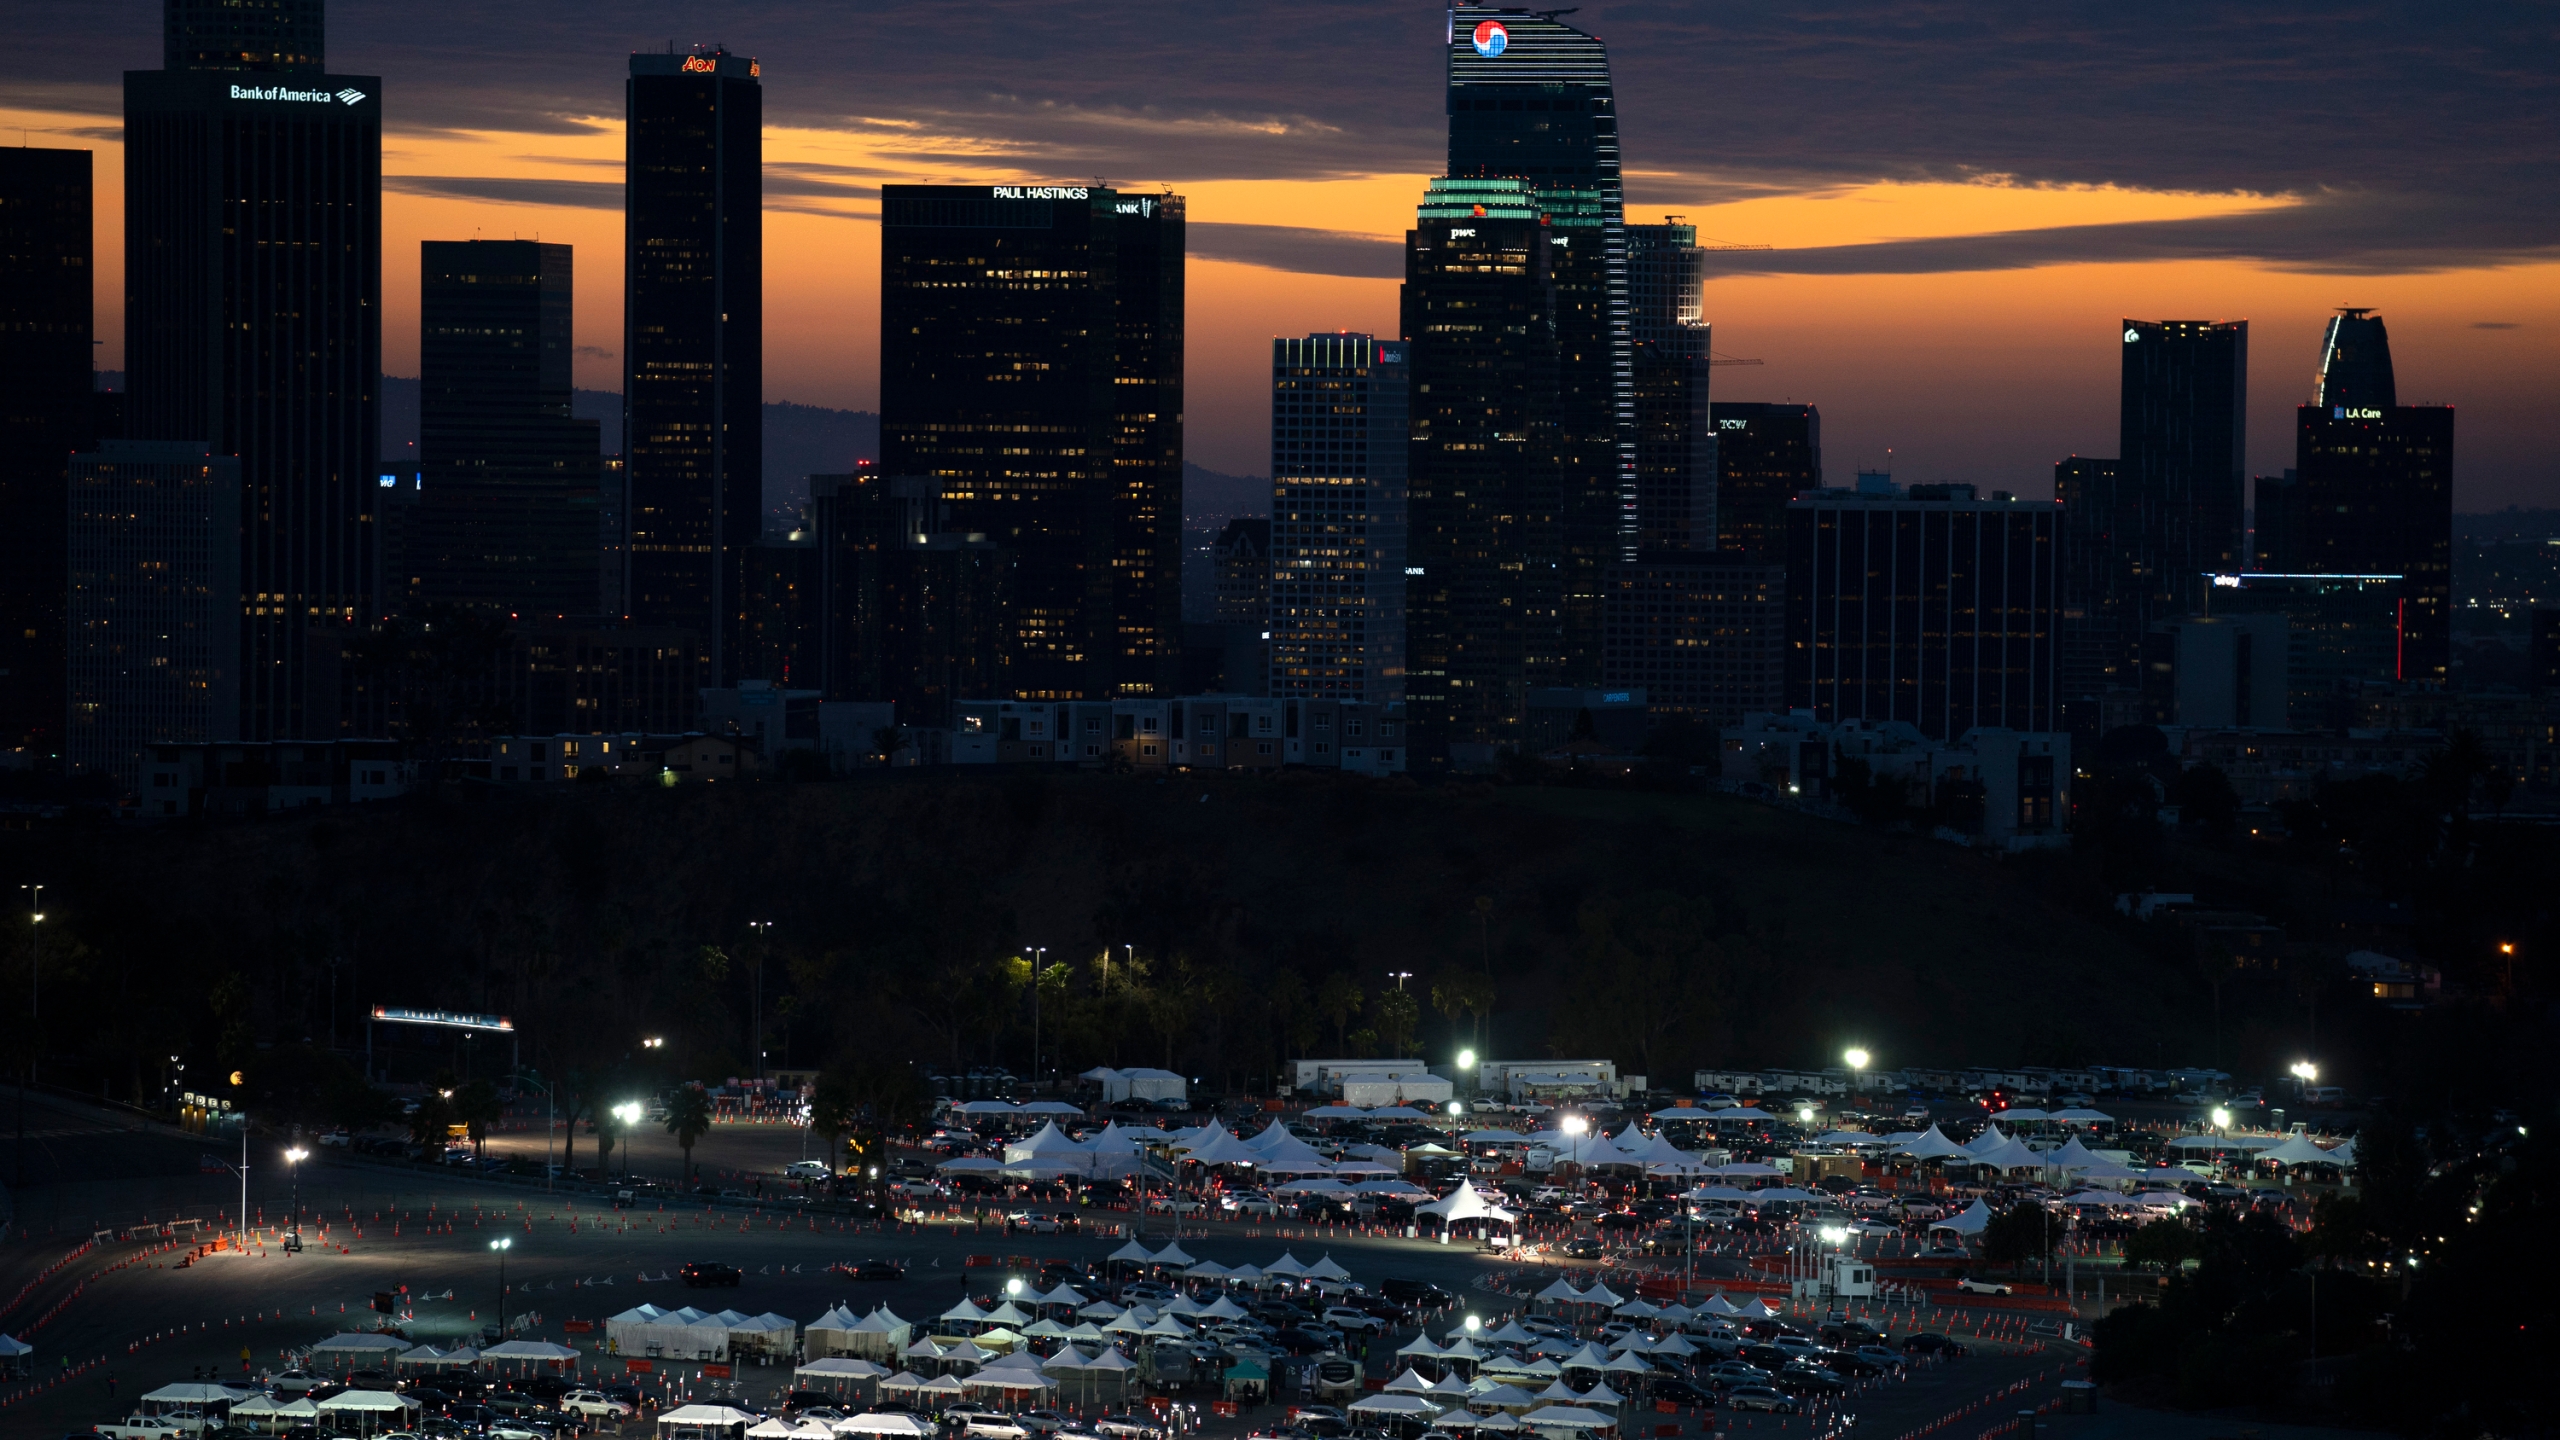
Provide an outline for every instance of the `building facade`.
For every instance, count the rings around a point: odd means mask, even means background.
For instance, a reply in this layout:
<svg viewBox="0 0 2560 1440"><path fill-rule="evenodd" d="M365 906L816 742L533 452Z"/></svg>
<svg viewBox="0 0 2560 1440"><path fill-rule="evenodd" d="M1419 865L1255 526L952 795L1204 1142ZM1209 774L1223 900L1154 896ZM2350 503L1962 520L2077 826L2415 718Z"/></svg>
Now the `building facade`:
<svg viewBox="0 0 2560 1440"><path fill-rule="evenodd" d="M2329 322L2314 403L2297 408L2296 460L2303 525L2299 569L2323 574L2399 574L2399 651L2393 679L2442 685L2451 665L2452 485L2455 411L2449 406L2400 406L2383 320L2363 310L2350 308Z"/></svg>
<svg viewBox="0 0 2560 1440"><path fill-rule="evenodd" d="M2090 523L2106 536L2105 544L2074 552L2092 571L2079 582L2093 598L2085 623L2103 632L2097 643L2118 658L2110 673L2124 674L2152 624L2202 611L2204 576L2243 568L2245 550L2245 420L2248 334L2246 322L2124 320L2121 329L2120 431L2115 492L2097 491Z"/></svg>
<svg viewBox="0 0 2560 1440"><path fill-rule="evenodd" d="M424 603L464 605L514 616L596 616L599 599L598 422L572 417L572 251L569 245L512 240L422 244L420 482L385 591L395 607Z"/></svg>
<svg viewBox="0 0 2560 1440"><path fill-rule="evenodd" d="M1906 723L1931 740L1952 740L1979 726L2039 733L2058 729L2061 511L2051 503L1975 498L1972 486L1914 486L1908 495L1886 496L1834 491L1794 501L1788 512L1786 696L1789 709L1808 710L1820 722Z"/></svg>
<svg viewBox="0 0 2560 1440"><path fill-rule="evenodd" d="M241 724L240 463L199 443L110 441L69 461L67 548L68 710L65 758L71 773L112 775L121 794L133 792L147 746L154 742L234 740Z"/></svg>
<svg viewBox="0 0 2560 1440"><path fill-rule="evenodd" d="M1564 680L1564 564L1560 484L1552 418L1558 357L1549 237L1539 196L1527 181L1448 178L1432 181L1408 241L1400 311L1412 369L1408 486L1406 694L1416 768L1489 765L1500 750L1517 747L1528 692Z"/></svg>
<svg viewBox="0 0 2560 1440"><path fill-rule="evenodd" d="M1389 702L1403 699L1405 665L1409 346L1357 332L1274 340L1272 448L1273 500L1267 542L1265 627L1270 634L1269 694ZM1234 624L1225 610L1225 570L1221 567L1221 621Z"/></svg>
<svg viewBox="0 0 2560 1440"><path fill-rule="evenodd" d="M985 186L891 185L883 188L882 453L885 472L932 479L957 531L982 535L1005 549L1012 563L1007 682L1022 699L1106 698L1169 692L1179 665L1180 441L1184 206L1179 196L1127 195L1089 185Z"/></svg>
<svg viewBox="0 0 2560 1440"><path fill-rule="evenodd" d="M1822 488L1821 419L1816 406L1751 402L1713 402L1710 407L1716 442L1717 486L1716 512L1720 547L1748 564L1784 565L1788 504L1799 492Z"/></svg>
<svg viewBox="0 0 2560 1440"><path fill-rule="evenodd" d="M1636 441L1638 552L1644 558L1712 552L1718 548L1718 449L1710 399L1711 329L1702 316L1703 254L1697 245L1695 226L1675 222L1628 226Z"/></svg>
<svg viewBox="0 0 2560 1440"><path fill-rule="evenodd" d="M89 151L23 147L0 149L0 749L26 746L43 755L60 754L65 710L68 458L97 440L93 366L92 157Z"/></svg>
<svg viewBox="0 0 2560 1440"><path fill-rule="evenodd" d="M1642 690L1656 719L1676 716L1719 727L1736 723L1746 712L1778 710L1783 706L1785 666L1785 568L1711 553L1682 557L1664 555L1612 570L1603 676L1608 688Z"/></svg>
<svg viewBox="0 0 2560 1440"><path fill-rule="evenodd" d="M333 727L338 703L323 656L367 616L375 596L369 527L379 438L382 84L378 77L326 74L320 0L266 0L242 7L189 0L166 8L166 69L125 73L125 352L129 391L126 433L145 440L196 444L239 459L239 734L253 740Z"/></svg>
<svg viewBox="0 0 2560 1440"><path fill-rule="evenodd" d="M1448 177L1522 180L1534 189L1547 230L1557 358L1550 418L1557 461L1561 660L1568 683L1596 684L1600 666L1604 580L1608 565L1635 560L1639 542L1637 424L1629 275L1618 123L1607 47L1598 38L1560 22L1557 12L1461 4L1451 11L1448 41Z"/></svg>
<svg viewBox="0 0 2560 1440"><path fill-rule="evenodd" d="M693 632L705 670L726 682L734 667L744 599L743 564L762 529L762 229L760 65L715 47L686 53L633 54L627 84L624 370L625 614L634 625Z"/></svg>
<svg viewBox="0 0 2560 1440"><path fill-rule="evenodd" d="M827 702L889 702L905 724L946 727L960 697L1007 693L1007 673L1015 654L1008 602L1012 573L1009 553L981 533L954 531L939 481L926 477L892 477L868 466L850 474L812 476L811 533L818 554L814 683Z"/></svg>

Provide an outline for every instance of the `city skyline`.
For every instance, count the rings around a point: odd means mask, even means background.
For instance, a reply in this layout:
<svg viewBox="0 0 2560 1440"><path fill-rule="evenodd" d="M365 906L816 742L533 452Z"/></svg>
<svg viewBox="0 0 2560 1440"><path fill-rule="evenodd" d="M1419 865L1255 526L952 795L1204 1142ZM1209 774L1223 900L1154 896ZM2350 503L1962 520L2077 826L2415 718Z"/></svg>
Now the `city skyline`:
<svg viewBox="0 0 2560 1440"><path fill-rule="evenodd" d="M2454 503L2469 510L2549 495L2555 420L2534 398L2554 367L2560 288L2525 172L2537 163L2504 122L2532 108L2532 84L2477 58L2503 42L2487 20L2400 37L2427 61L2386 85L2282 15L2218 34L2235 54L2303 58L2284 74L2177 76L2195 112L2156 116L2139 99L2205 21L2091 21L2065 36L2044 20L1978 42L1943 78L1925 68L1954 44L1907 17L1848 42L1799 17L1743 18L1619 4L1576 15L1618 54L1630 223L1683 213L1707 239L1778 247L1710 255L1705 308L1721 349L1768 363L1720 375L1719 399L1815 402L1827 410L1833 482L1859 467L2043 493L2054 460L2106 450L2114 428L2109 337L2124 314L2252 321L2249 472L2284 469L2291 407L2308 396L2324 320L2340 304L2370 305L2391 320L2407 396L2469 409ZM1267 450L1266 345L1273 335L1392 325L1396 244L1443 137L1433 73L1441 13L1315 7L1278 43L1240 46L1245 18L1143 8L961 29L913 16L683 12L507 17L503 46L489 26L439 25L352 7L332 19L332 67L386 77L385 370L416 374L416 240L526 237L578 244L580 383L610 389L620 369L620 81L630 49L716 39L767 64L768 399L877 408L876 182L1108 177L1122 189L1178 187L1192 202L1188 453L1209 468L1251 473ZM120 367L121 151L112 122L116 73L157 57L157 6L39 22L34 38L57 62L0 114L34 142L98 148L100 366ZM2319 83L2379 86L2366 118L2316 135L2283 105ZM1789 79L1856 82L1863 106L1815 102ZM2458 118L2427 107L2427 95L2458 87L2470 97ZM1993 104L1961 89L1997 66ZM1909 365L1914 335L1938 360Z"/></svg>

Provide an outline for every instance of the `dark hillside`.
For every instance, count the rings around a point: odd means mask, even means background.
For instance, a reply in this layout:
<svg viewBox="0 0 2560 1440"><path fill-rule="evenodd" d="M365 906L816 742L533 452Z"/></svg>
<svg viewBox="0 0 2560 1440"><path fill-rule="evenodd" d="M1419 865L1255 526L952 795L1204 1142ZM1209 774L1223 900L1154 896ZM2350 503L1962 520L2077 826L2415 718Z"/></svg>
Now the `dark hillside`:
<svg viewBox="0 0 2560 1440"><path fill-rule="evenodd" d="M48 940L101 1000L50 1041L123 1089L177 1044L237 1053L327 1035L334 958L342 1041L372 1003L493 1010L515 1016L532 1064L593 1067L654 1033L695 1073L732 1073L744 1062L754 920L774 921L764 981L772 1061L822 1062L851 1054L1027 1066L1031 1012L1021 947L1047 946L1042 1039L1052 1064L1151 1063L1260 1089L1284 1055L1409 1049L1445 1059L1490 1011L1490 1054L1600 1053L1673 1086L1699 1063L1822 1065L1855 1040L1888 1064L2176 1059L2199 1039L2192 979L2055 905L2020 868L1933 843L1835 825L1717 797L1350 780L1295 773L1264 781L938 772L839 784L568 788L527 798L435 803L230 829L81 836L18 860L50 871Z"/></svg>

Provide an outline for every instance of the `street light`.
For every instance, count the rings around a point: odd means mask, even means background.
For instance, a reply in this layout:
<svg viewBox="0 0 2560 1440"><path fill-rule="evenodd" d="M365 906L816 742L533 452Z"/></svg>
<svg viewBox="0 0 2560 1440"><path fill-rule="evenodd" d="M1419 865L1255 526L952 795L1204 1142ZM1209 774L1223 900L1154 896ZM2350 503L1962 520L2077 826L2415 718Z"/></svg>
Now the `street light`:
<svg viewBox="0 0 2560 1440"><path fill-rule="evenodd" d="M504 1267L506 1252L511 1248L512 1240L508 1237L500 1237L489 1242L489 1248L498 1255L500 1292L498 1323L499 1334L502 1340L507 1332L506 1325L507 1288Z"/></svg>
<svg viewBox="0 0 2560 1440"><path fill-rule="evenodd" d="M1559 1129L1569 1136L1580 1137L1588 1132L1590 1123L1586 1117L1578 1114L1568 1114L1559 1120Z"/></svg>
<svg viewBox="0 0 2560 1440"><path fill-rule="evenodd" d="M308 1157L308 1151L300 1147L293 1147L284 1152L292 1182L292 1232L299 1242L298 1171L299 1163Z"/></svg>
<svg viewBox="0 0 2560 1440"><path fill-rule="evenodd" d="M624 1154L624 1174L626 1178L630 1175L631 1159L629 1145L629 1131L637 1125L645 1113L645 1107L638 1101L626 1101L612 1107L611 1113L621 1122L623 1130L622 1147Z"/></svg>
<svg viewBox="0 0 2560 1440"><path fill-rule="evenodd" d="M2289 1067L2289 1073L2307 1086L2317 1082L2319 1071L2316 1063L2305 1060L2296 1062Z"/></svg>
<svg viewBox="0 0 2560 1440"><path fill-rule="evenodd" d="M2218 1129L2228 1129L2232 1123L2232 1114L2227 1108L2215 1107L2210 1113L2211 1122Z"/></svg>
<svg viewBox="0 0 2560 1440"><path fill-rule="evenodd" d="M1840 1226L1822 1226L1817 1233L1821 1239L1836 1246L1846 1241L1849 1237L1849 1231Z"/></svg>
<svg viewBox="0 0 2560 1440"><path fill-rule="evenodd" d="M1464 1116L1465 1108L1462 1102L1451 1100L1447 1106L1447 1113L1453 1117Z"/></svg>
<svg viewBox="0 0 2560 1440"><path fill-rule="evenodd" d="M1464 1324L1465 1329L1471 1336L1479 1331L1481 1324L1480 1318L1474 1314L1470 1314L1465 1317Z"/></svg>
<svg viewBox="0 0 2560 1440"><path fill-rule="evenodd" d="M641 1042L643 1048L656 1049L663 1048L666 1042L663 1037L653 1037L645 1037Z"/></svg>
<svg viewBox="0 0 2560 1440"><path fill-rule="evenodd" d="M1404 971L1387 972L1397 981L1399 992L1405 988L1404 982L1413 976L1414 972Z"/></svg>
<svg viewBox="0 0 2560 1440"><path fill-rule="evenodd" d="M762 1043L761 983L765 959L770 946L770 930L775 922L767 921L749 921L748 926L758 934L757 960L753 976L752 1005L753 1009L754 1077L759 1081L763 1080L765 1054Z"/></svg>

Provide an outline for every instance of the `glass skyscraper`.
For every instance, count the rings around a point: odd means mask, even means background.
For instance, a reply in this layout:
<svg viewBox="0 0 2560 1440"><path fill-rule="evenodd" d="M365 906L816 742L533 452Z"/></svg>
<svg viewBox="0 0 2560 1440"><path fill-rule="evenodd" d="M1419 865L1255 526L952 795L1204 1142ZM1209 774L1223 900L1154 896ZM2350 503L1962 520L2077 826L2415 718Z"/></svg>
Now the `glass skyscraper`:
<svg viewBox="0 0 2560 1440"><path fill-rule="evenodd" d="M627 618L636 625L680 628L695 633L699 659L717 686L734 683L744 595L744 560L762 527L762 230L760 65L716 48L685 53L633 54L627 88L624 362Z"/></svg>
<svg viewBox="0 0 2560 1440"><path fill-rule="evenodd" d="M1695 227L1675 220L1661 225L1628 225L1638 489L1639 551L1647 557L1704 553L1718 549L1716 434L1710 410L1711 328L1702 317L1703 253L1697 246Z"/></svg>
<svg viewBox="0 0 2560 1440"><path fill-rule="evenodd" d="M1271 662L1269 694L1392 703L1404 697L1408 346L1354 332L1273 341L1272 500L1267 611Z"/></svg>
<svg viewBox="0 0 2560 1440"><path fill-rule="evenodd" d="M1011 556L1008 685L1023 700L1105 699L1170 694L1179 678L1184 206L1180 196L1127 194L1085 185L883 187L882 470L934 481L955 530L987 536Z"/></svg>
<svg viewBox="0 0 2560 1440"><path fill-rule="evenodd" d="M42 754L60 754L64 719L67 469L70 455L94 441L99 404L93 392L92 156L89 151L0 146L0 510L0 749L29 745Z"/></svg>
<svg viewBox="0 0 2560 1440"><path fill-rule="evenodd" d="M1518 747L1530 691L1559 683L1564 670L1564 561L1554 414L1558 401L1557 290L1542 196L1528 181L1515 179L1448 178L1433 180L1408 241L1400 314L1411 357L1412 403L1408 491L1406 692L1411 753L1418 768L1488 765L1502 749Z"/></svg>
<svg viewBox="0 0 2560 1440"><path fill-rule="evenodd" d="M519 240L427 241L422 245L420 491L404 531L388 593L403 600L464 604L528 618L595 615L601 551L597 513L598 422L572 417L572 247Z"/></svg>
<svg viewBox="0 0 2560 1440"><path fill-rule="evenodd" d="M125 74L125 168L127 433L147 441L190 442L239 460L239 739L313 738L334 733L340 717L333 665L313 661L338 646L375 603L370 534L379 433L382 83L377 77L325 74L320 0L179 1L166 7L165 69Z"/></svg>
<svg viewBox="0 0 2560 1440"><path fill-rule="evenodd" d="M1552 12L1461 4L1448 12L1448 175L1453 178L1516 178L1533 186L1549 235L1558 369L1550 418L1559 464L1561 683L1591 686L1599 679L1606 568L1636 559L1640 543L1637 390L1632 344L1628 238L1624 218L1618 127L1607 47L1598 38L1560 22Z"/></svg>
<svg viewBox="0 0 2560 1440"><path fill-rule="evenodd" d="M2450 406L2401 406L2398 402L2387 334L2380 316L2350 308L2333 318L2324 337L2314 403L2297 408L2296 466L2301 530L2298 557L2301 570L2331 575L2386 574L2400 576L2396 679L2441 684L2450 674L2453 412Z"/></svg>

